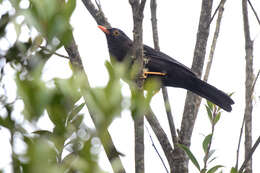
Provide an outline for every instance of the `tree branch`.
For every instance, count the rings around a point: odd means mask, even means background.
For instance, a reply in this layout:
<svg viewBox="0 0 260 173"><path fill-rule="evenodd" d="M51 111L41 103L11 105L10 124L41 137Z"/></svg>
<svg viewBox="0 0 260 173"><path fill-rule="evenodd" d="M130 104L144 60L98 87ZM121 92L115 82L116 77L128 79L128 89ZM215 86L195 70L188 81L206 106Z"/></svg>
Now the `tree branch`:
<svg viewBox="0 0 260 173"><path fill-rule="evenodd" d="M248 0L248 2L257 20L259 25L260 25L260 20L257 14L257 13L254 8L250 0Z"/></svg>
<svg viewBox="0 0 260 173"><path fill-rule="evenodd" d="M159 141L162 148L169 164L171 170L169 171L173 172L174 153L173 149L168 139L166 134L159 123L159 122L155 115L152 111L150 107L145 115L146 118L153 130L158 140Z"/></svg>
<svg viewBox="0 0 260 173"><path fill-rule="evenodd" d="M125 173L125 171L120 158L119 153L116 149L111 137L107 129L104 130L102 134L100 133L98 128L97 127L97 122L98 122L96 118L97 117L92 109L92 107L88 101L88 91L90 87L89 83L88 78L84 70L79 52L76 44L74 39L73 37L69 45L64 46L70 58L70 61L73 66L74 77L75 76L76 77L80 76L82 78L78 80L82 80L84 81L84 85L80 86L81 93L83 96L90 115L96 127L97 133L100 139L105 151L107 155L114 172L119 173Z"/></svg>
<svg viewBox="0 0 260 173"><path fill-rule="evenodd" d="M239 173L243 173L242 172L245 168L249 160L251 159L254 152L258 145L259 145L260 141L260 135L257 140L253 146L250 150L247 157L245 159L242 165L239 170Z"/></svg>
<svg viewBox="0 0 260 173"><path fill-rule="evenodd" d="M221 1L218 7L219 11L218 16L216 23L216 26L212 42L209 56L208 61L205 72L203 80L206 81L208 81L208 79L211 67L213 60L215 50L218 37L220 29L221 22L224 10L224 5L226 1L227 0L221 0Z"/></svg>
<svg viewBox="0 0 260 173"><path fill-rule="evenodd" d="M107 19L104 14L101 8L101 5L98 5L98 8L100 9L96 9L96 8L92 2L90 1L92 0L82 0L83 3L89 12L96 21L98 25L102 25L108 27L108 28L112 26L110 24L107 20Z"/></svg>
<svg viewBox="0 0 260 173"><path fill-rule="evenodd" d="M134 26L133 31L133 53L134 63L136 63L138 68L138 72L136 77L136 81L138 94L144 95L143 94L143 83L144 81L142 77L143 75L143 43L142 31L143 13L146 1L147 0L142 0L139 2L140 0L129 0L132 10ZM135 172L138 173L143 173L144 171L144 115L136 115L136 111L132 111L132 116L136 118L134 118L135 138Z"/></svg>
<svg viewBox="0 0 260 173"><path fill-rule="evenodd" d="M246 56L245 54L246 66L245 68L246 72L245 89L246 87L245 96L245 110L244 114L245 120L245 158L248 158L249 156L252 145L252 112L253 108L252 99L252 94L251 90L253 85L253 75L254 77L253 70L253 42L250 37L250 31L249 26L248 13L247 0L242 0L243 21L244 25L245 48ZM250 173L252 172L252 159L250 159L247 163L245 167L245 172Z"/></svg>
<svg viewBox="0 0 260 173"><path fill-rule="evenodd" d="M176 132L175 124L174 123L171 109L169 101L168 94L166 87L162 87L162 92L164 100L164 103L168 120L168 121L170 128L173 145L176 147L178 142L178 138ZM150 6L151 12L151 19L153 35L154 44L155 50L160 51L159 42L158 29L157 25L156 10L157 7L156 0L151 0Z"/></svg>
<svg viewBox="0 0 260 173"><path fill-rule="evenodd" d="M191 70L196 73L200 78L202 73L205 58L207 42L209 34L209 30L210 26L208 27L211 17L211 13L213 0L203 0L202 3L200 18L198 31L197 35L197 39L194 52L194 56ZM181 143L189 147L192 133L195 122L200 104L201 100L201 98L195 94L192 94L194 93L188 91L185 103L183 117L181 125L180 136L179 135L180 141ZM187 173L188 171L188 158L183 151L179 148L177 148L179 155L180 160L179 158L175 163L175 167L176 167L175 171L178 172Z"/></svg>

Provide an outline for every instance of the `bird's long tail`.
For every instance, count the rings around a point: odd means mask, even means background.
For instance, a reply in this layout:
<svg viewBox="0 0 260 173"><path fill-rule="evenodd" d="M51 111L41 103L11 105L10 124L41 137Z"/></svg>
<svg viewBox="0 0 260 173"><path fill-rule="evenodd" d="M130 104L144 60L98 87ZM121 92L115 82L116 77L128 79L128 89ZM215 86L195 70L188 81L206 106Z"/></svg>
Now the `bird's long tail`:
<svg viewBox="0 0 260 173"><path fill-rule="evenodd" d="M226 94L220 90L213 86L195 77L191 77L191 79L185 82L188 82L188 84L186 83L183 88L187 88L186 89L191 91L208 100L217 105L223 109L229 112L233 109L232 108L231 105L234 104L234 101Z"/></svg>

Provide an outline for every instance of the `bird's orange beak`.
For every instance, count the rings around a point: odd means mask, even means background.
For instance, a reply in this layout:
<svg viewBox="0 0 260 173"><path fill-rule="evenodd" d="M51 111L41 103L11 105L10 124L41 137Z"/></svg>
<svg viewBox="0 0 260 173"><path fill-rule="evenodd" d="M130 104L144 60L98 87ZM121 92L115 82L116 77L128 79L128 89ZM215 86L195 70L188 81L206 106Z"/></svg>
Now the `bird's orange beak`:
<svg viewBox="0 0 260 173"><path fill-rule="evenodd" d="M109 30L105 27L101 25L98 25L98 29L99 27L104 33L109 34Z"/></svg>

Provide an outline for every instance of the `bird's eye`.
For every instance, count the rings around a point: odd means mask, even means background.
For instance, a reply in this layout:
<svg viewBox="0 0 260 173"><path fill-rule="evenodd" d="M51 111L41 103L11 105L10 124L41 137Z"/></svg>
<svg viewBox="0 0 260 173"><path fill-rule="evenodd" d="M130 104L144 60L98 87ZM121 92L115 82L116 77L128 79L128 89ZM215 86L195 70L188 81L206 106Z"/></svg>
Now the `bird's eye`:
<svg viewBox="0 0 260 173"><path fill-rule="evenodd" d="M119 35L119 31L118 30L114 30L113 33L114 36L118 36Z"/></svg>

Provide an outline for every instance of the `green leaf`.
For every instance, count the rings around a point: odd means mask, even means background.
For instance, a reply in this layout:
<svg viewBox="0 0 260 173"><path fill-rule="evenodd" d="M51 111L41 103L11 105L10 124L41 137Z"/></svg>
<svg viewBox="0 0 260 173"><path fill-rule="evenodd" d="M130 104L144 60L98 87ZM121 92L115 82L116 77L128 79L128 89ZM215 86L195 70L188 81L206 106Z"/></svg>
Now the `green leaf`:
<svg viewBox="0 0 260 173"><path fill-rule="evenodd" d="M10 19L9 14L7 13L3 15L2 15L0 19L0 38L4 36L5 34L5 30L8 23Z"/></svg>
<svg viewBox="0 0 260 173"><path fill-rule="evenodd" d="M221 112L218 112L213 121L214 125L217 124L218 120L219 121L221 114Z"/></svg>
<svg viewBox="0 0 260 173"><path fill-rule="evenodd" d="M214 104L211 102L207 100L207 106L211 109L209 110L213 111Z"/></svg>
<svg viewBox="0 0 260 173"><path fill-rule="evenodd" d="M206 172L209 173L214 173L220 168L225 167L221 165L217 165L213 167Z"/></svg>
<svg viewBox="0 0 260 173"><path fill-rule="evenodd" d="M211 123L213 118L212 115L212 111L209 106L206 105L206 108L209 120L210 120Z"/></svg>
<svg viewBox="0 0 260 173"><path fill-rule="evenodd" d="M178 144L178 146L182 149L183 149L190 159L196 168L200 171L200 166L197 160L193 154L190 150L189 148L182 144Z"/></svg>
<svg viewBox="0 0 260 173"><path fill-rule="evenodd" d="M233 167L232 166L230 173L239 173L237 169Z"/></svg>
<svg viewBox="0 0 260 173"><path fill-rule="evenodd" d="M203 141L203 149L205 153L207 152L209 144L210 143L212 138L212 134L210 134L206 136Z"/></svg>
<svg viewBox="0 0 260 173"><path fill-rule="evenodd" d="M78 116L78 114L82 109L85 105L85 103L83 103L79 105L74 107L72 111L70 113L68 117L67 123L69 123L77 114Z"/></svg>

